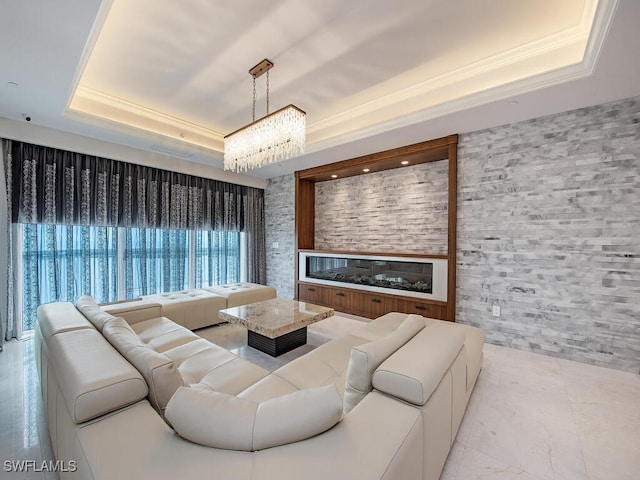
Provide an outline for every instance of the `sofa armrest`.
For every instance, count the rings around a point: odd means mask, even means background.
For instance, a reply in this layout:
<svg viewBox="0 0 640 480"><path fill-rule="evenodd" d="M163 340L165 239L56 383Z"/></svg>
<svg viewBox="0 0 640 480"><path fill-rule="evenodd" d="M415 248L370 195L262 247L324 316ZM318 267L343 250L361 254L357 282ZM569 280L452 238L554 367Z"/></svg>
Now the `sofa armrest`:
<svg viewBox="0 0 640 480"><path fill-rule="evenodd" d="M99 332L93 329L81 329L53 336L48 343L49 367L55 373L62 397L65 401L72 421L77 424L82 423L137 402L145 398L148 393L147 385L139 372L107 342Z"/></svg>

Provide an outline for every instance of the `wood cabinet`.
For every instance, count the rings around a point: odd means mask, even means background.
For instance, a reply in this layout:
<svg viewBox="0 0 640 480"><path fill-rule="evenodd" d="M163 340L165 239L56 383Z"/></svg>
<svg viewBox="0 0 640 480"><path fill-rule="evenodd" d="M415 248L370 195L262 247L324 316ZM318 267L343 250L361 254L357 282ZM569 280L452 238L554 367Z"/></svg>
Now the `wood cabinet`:
<svg viewBox="0 0 640 480"><path fill-rule="evenodd" d="M364 172L377 172L398 168L404 163L416 164L440 161L448 161L448 196L447 204L448 220L447 243L447 301L424 300L398 295L376 293L364 290L328 286L297 280L295 291L296 299L330 307L338 311L370 318L374 318L392 311L414 313L433 318L455 321L456 284L457 152L458 135L451 135L447 137L398 148L295 172L295 235L296 239L295 278L299 279L299 251L304 250L315 250L315 182L330 181L337 176L341 178L360 175ZM373 254L372 252L358 251L353 254ZM432 256L428 251L419 256ZM390 255L398 252L385 252Z"/></svg>
<svg viewBox="0 0 640 480"><path fill-rule="evenodd" d="M428 301L398 295L382 294L356 289L328 286L305 282L298 282L297 300L308 302L333 308L340 312L370 318L375 318L390 312L400 312L417 314L427 317L441 319L445 317L447 307L446 302Z"/></svg>

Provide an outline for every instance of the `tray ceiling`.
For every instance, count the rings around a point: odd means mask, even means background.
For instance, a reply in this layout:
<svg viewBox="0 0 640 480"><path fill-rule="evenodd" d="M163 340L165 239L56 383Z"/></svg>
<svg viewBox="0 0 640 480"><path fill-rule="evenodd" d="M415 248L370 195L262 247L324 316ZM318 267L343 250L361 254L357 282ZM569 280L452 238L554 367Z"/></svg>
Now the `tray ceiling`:
<svg viewBox="0 0 640 480"><path fill-rule="evenodd" d="M521 0L517 1L475 0L324 1L204 0L91 0L87 0L80 11L74 10L70 24L63 14L78 2L62 0L60 11L50 18L48 28L33 32L44 42L57 38L55 28L74 28L73 38L64 35L60 47L76 54L61 55L60 62L72 70L62 79L52 78L49 87L59 102L37 117L45 125L217 166L222 166L223 136L251 121L252 80L247 70L265 57L276 63L270 73L271 111L292 102L307 112L307 150L309 159L324 151L360 141L359 153L365 152L367 139L477 107L516 99L520 95L592 76L619 2L603 0ZM280 164L280 171L268 166L253 173L265 177L296 169L294 159ZM48 13L12 0L25 19ZM258 78L257 116L264 116L264 77ZM2 116L16 115L9 109Z"/></svg>

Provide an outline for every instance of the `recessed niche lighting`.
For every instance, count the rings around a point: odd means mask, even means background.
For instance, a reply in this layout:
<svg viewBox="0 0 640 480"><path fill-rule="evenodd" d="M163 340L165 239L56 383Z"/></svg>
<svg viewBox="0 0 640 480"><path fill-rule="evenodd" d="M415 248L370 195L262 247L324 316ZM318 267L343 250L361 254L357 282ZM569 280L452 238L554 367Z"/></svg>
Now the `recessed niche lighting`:
<svg viewBox="0 0 640 480"><path fill-rule="evenodd" d="M408 165L410 162L406 160L405 160L400 163L403 165Z"/></svg>
<svg viewBox="0 0 640 480"><path fill-rule="evenodd" d="M363 172L366 173L370 172L370 169L369 168L365 168L364 167Z"/></svg>
<svg viewBox="0 0 640 480"><path fill-rule="evenodd" d="M338 175L334 174L333 175L332 173L331 178L338 178Z"/></svg>

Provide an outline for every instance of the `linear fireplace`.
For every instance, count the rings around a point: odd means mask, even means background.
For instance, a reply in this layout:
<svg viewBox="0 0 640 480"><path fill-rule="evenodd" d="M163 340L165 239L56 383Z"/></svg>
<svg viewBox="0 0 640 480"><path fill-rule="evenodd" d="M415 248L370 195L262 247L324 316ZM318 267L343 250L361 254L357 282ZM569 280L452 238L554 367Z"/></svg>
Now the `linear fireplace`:
<svg viewBox="0 0 640 480"><path fill-rule="evenodd" d="M320 252L300 252L299 265L299 281L346 287L384 293L427 299L447 301L447 259L431 258L348 254Z"/></svg>

